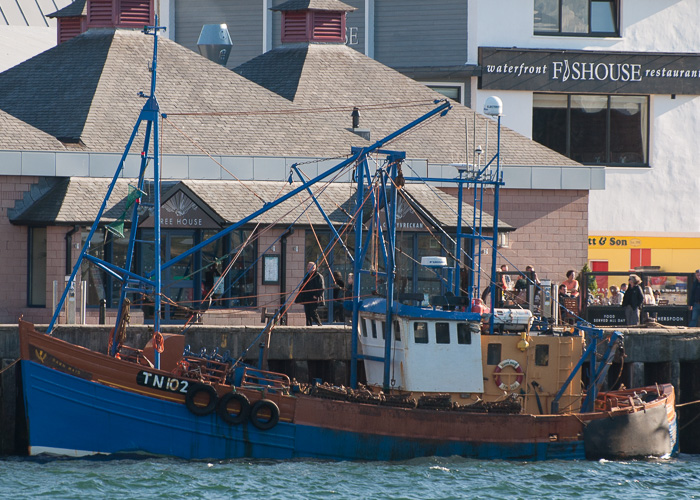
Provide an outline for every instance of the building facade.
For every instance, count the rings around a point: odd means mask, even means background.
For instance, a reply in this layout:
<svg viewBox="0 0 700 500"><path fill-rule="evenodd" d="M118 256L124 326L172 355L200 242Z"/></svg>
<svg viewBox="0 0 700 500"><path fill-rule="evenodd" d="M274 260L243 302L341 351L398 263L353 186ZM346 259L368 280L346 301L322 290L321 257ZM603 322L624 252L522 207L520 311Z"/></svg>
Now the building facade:
<svg viewBox="0 0 700 500"><path fill-rule="evenodd" d="M474 11L479 29L477 52L470 52L470 60L479 62L483 74L476 86L476 106L496 90L512 113L505 120L508 126L584 164L606 165L606 189L592 192L589 201L589 260L594 271L626 271L640 267L671 272L690 272L700 263L700 212L694 208L700 186L695 149L700 124L696 118L700 104L700 44L692 33L700 15L699 5L693 1L601 1L537 0L477 2Z"/></svg>
<svg viewBox="0 0 700 500"><path fill-rule="evenodd" d="M168 117L162 128L163 173L170 187L162 189L164 203L200 210L202 217L167 217L174 223L165 229L166 254L172 256L239 218L242 208L231 207L230 199L241 199L251 190L262 194L245 205L246 209L273 198L295 163L302 163L305 174L313 176L332 165L353 146L365 145L399 128L427 111L441 95L344 42L302 42L284 43L274 25L282 23L281 3L260 2L256 16L271 20L259 41L251 34L248 43L260 54L230 55L229 64L235 71L217 65L172 41L164 40L159 49L159 103ZM17 285L3 290L2 322L14 322L20 314L36 322L49 320L55 283L61 284L73 265L111 177L143 103L136 90L148 88L151 40L132 27L122 27L121 2L115 2L110 17L113 27L105 27L103 17L91 24L91 0L85 1L83 9L71 9L67 18L85 16L86 32L0 75L0 141L3 244L11 264L1 269L5 281ZM500 219L509 236L502 241L501 262L521 269L533 263L541 277L559 281L568 268L581 268L587 257L589 191L605 187L605 171L601 165L583 165L506 128L502 129L502 160L506 188L502 191ZM329 237L320 219L290 225L291 221L262 220L271 227L263 233L254 223L215 248L196 254L188 264L172 270L172 302L196 304L213 284L220 265L225 268L240 249L240 267L227 277L217 302L204 316L204 322L235 324L260 322L261 308L277 306L280 296L292 293L303 277L305 261L319 260L319 249ZM407 151L407 167L416 178L456 177L455 163L482 164L495 153L496 123L457 103L447 115L392 143L394 149ZM440 252L421 230L403 230L400 246L411 258L398 270L407 290L430 295L444 292L444 285L415 263L415 258ZM419 66L420 70L459 101L475 100L474 63L462 69L453 53L437 66ZM129 225L123 218L129 183L125 180L103 226L91 243L91 251L107 256L120 256ZM453 228L456 198L449 196L450 188L437 182L414 195L418 205L444 228ZM104 299L112 316L116 283L87 268L80 273L88 289L76 292L76 301L87 301L89 322L97 321L97 303ZM349 29L385 7L377 1L377 11L343 3L350 43L371 36ZM124 163L124 179L135 177L141 156L133 150ZM324 265L347 275L349 267L340 250ZM350 184L346 182L330 206L352 202ZM396 64L408 73L418 67L410 56L397 57ZM354 133L350 117L353 107L360 109L362 134ZM160 2L161 18L173 18L177 5ZM364 52L392 42L388 33L376 43L364 42ZM290 309L292 323L303 317L299 305ZM447 202L431 198L438 187L447 193ZM253 2L221 2L221 6L249 7ZM187 32L183 26L172 25L170 37ZM143 307L131 315L137 321L149 312ZM139 240L148 241L149 228L144 224ZM274 280L275 261L286 263ZM138 13L153 16L147 1ZM458 70L468 72L450 77L443 73ZM200 3L201 13L216 4ZM395 50L380 50L389 60ZM111 225L126 222L118 232ZM139 250L142 256L148 253L148 244ZM465 5L452 1L454 10ZM288 258L281 260L283 244Z"/></svg>
<svg viewBox="0 0 700 500"><path fill-rule="evenodd" d="M479 111L487 97L496 93L505 103L505 125L583 164L605 166L606 190L596 190L589 201L589 263L598 270L625 271L639 267L653 267L670 271L694 270L700 261L700 211L692 209L699 187L692 145L697 132L698 81L698 44L692 32L700 13L694 0L500 0L492 1L442 0L435 2L376 0L348 0L356 10L348 13L346 31L347 45ZM195 51L201 24L223 22L228 24L235 44L228 66L233 67L280 44L279 15L270 9L282 1L239 2L207 1L194 6L189 1L173 0L161 7L170 25L170 37ZM628 247L612 246L610 241L629 241Z"/></svg>

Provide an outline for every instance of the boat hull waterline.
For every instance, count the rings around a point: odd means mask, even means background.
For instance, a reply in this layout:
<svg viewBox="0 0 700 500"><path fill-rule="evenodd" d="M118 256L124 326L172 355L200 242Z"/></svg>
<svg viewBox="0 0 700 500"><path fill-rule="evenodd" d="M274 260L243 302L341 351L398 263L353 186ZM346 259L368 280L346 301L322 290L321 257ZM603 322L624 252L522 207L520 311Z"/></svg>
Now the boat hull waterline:
<svg viewBox="0 0 700 500"><path fill-rule="evenodd" d="M671 386L660 386L663 395L637 409L562 415L489 414L400 408L324 399L303 395L289 396L242 388L236 389L253 403L265 397L279 407L279 421L272 429L260 430L248 420L237 425L226 424L216 412L201 416L187 410L182 388L197 381L179 379L171 374L91 351L34 331L31 324L22 322L20 330L21 369L30 456L44 453L71 456L136 452L192 459L264 458L269 459L314 458L341 460L400 460L430 456L459 456L483 459L545 460L552 459L615 458L669 455L677 451L676 423ZM635 439L628 447L622 439L611 445L605 436L642 430L655 439ZM144 372L157 376L158 384L144 385ZM220 396L233 389L221 384L215 388ZM597 426L594 439L588 437L588 426L592 423Z"/></svg>

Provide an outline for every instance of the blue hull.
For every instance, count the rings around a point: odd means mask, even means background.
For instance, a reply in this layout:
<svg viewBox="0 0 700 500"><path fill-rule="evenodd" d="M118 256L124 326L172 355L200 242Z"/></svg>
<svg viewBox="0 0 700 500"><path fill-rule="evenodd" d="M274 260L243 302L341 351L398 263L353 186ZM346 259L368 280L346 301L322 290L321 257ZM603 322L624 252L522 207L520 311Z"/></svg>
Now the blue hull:
<svg viewBox="0 0 700 500"><path fill-rule="evenodd" d="M29 361L22 361L22 375L30 454L51 453L73 456L101 453L144 453L194 459L264 458L269 459L316 458L339 460L401 460L427 456L459 456L487 459L543 460L552 459L585 459L583 440L565 443L472 443L461 441L442 442L337 430L280 421L272 430L259 430L248 422L238 425L227 425L214 413L204 416L194 416L184 405L113 388L54 370Z"/></svg>

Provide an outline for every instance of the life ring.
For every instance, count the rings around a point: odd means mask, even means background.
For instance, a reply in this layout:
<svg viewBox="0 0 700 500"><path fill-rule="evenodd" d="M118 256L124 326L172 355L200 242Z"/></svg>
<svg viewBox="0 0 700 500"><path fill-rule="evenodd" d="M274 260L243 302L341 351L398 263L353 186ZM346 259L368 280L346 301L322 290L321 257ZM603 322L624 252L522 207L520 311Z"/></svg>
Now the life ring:
<svg viewBox="0 0 700 500"><path fill-rule="evenodd" d="M495 383L501 390L507 390L514 391L520 386L524 379L523 371L518 362L512 359L505 359L498 364L494 371ZM518 375L515 381L509 385L502 382L500 374L503 369L508 366L512 367Z"/></svg>
<svg viewBox="0 0 700 500"><path fill-rule="evenodd" d="M268 430L274 427L279 422L279 408L272 400L262 399L256 402L252 407L250 414L250 421L255 427L261 430ZM269 412L269 417L259 415L261 411Z"/></svg>
<svg viewBox="0 0 700 500"><path fill-rule="evenodd" d="M215 389L211 385L201 384L194 384L187 390L185 401L187 409L192 413L196 415L203 416L213 412L217 405L217 394ZM195 396L201 392L206 393L209 397L209 403L203 406L195 403Z"/></svg>
<svg viewBox="0 0 700 500"><path fill-rule="evenodd" d="M218 402L217 407L217 414L227 423L231 425L237 425L243 423L248 419L250 412L250 403L247 397L243 394L239 393L229 392L224 395ZM240 408L237 414L232 414L228 408L228 404L232 401L237 401Z"/></svg>

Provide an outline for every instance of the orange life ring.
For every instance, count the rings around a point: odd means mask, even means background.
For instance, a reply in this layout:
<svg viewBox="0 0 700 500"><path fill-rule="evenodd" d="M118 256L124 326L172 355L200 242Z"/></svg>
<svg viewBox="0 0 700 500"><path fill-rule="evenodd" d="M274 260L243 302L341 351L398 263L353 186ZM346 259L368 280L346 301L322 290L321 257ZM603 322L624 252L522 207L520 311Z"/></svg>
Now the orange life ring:
<svg viewBox="0 0 700 500"><path fill-rule="evenodd" d="M512 359L505 359L498 364L494 371L495 383L501 390L507 390L514 391L521 385L524 379L524 373L518 362ZM508 366L512 367L518 375L515 381L509 385L502 382L500 374L503 369Z"/></svg>

